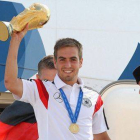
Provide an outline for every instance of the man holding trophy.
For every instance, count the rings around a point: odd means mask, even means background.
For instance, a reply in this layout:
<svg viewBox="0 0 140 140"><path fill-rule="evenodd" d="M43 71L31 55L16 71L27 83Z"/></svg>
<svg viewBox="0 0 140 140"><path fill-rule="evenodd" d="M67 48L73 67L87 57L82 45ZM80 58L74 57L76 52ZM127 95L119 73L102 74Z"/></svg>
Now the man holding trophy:
<svg viewBox="0 0 140 140"><path fill-rule="evenodd" d="M18 69L17 62L17 58L19 46L21 41L27 32L30 26L30 22L20 31L12 33L10 45L6 64L5 75L5 85L8 90L12 92L15 99L29 103L33 106L35 114L37 121L39 136L39 140L80 140L110 140L110 139L106 132L107 128L103 113L103 102L100 96L97 92L90 90L84 87L84 83L78 76L79 69L82 67L83 60L82 53L82 45L76 40L71 38L67 38L61 39L57 41L54 47L54 62L57 73L54 79L54 82L37 80L33 81L29 81L17 78ZM59 98L54 97L58 94Z"/></svg>

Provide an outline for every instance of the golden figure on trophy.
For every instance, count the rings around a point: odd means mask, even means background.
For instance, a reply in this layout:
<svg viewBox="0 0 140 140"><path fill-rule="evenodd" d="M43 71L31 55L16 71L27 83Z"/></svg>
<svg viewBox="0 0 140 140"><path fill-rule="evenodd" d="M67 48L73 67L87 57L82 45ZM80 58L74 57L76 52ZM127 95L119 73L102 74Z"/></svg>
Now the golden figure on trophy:
<svg viewBox="0 0 140 140"><path fill-rule="evenodd" d="M29 8L27 8L22 12L15 17L14 16L10 22L8 22L0 21L0 40L2 41L6 41L11 35L13 31L22 31L26 24L28 23L29 25L29 30L30 30L43 27L43 25L47 23L50 17L50 12L49 8L45 5L43 4L36 3L32 4Z"/></svg>

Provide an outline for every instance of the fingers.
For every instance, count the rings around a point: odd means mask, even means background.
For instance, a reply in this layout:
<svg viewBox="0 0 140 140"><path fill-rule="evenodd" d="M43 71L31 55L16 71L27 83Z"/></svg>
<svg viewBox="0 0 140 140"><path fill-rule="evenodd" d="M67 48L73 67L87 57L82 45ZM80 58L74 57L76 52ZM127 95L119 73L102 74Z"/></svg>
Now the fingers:
<svg viewBox="0 0 140 140"><path fill-rule="evenodd" d="M29 27L29 23L26 24L24 29L28 31Z"/></svg>
<svg viewBox="0 0 140 140"><path fill-rule="evenodd" d="M17 32L17 31L14 30L11 35L12 38L16 36Z"/></svg>
<svg viewBox="0 0 140 140"><path fill-rule="evenodd" d="M21 33L23 36L23 38L26 34L28 30L29 26L28 22L25 27L21 32Z"/></svg>
<svg viewBox="0 0 140 140"><path fill-rule="evenodd" d="M29 28L29 24L27 23L22 31L19 32L14 30L11 36L11 39L16 41L21 42L22 38L23 39L27 32Z"/></svg>
<svg viewBox="0 0 140 140"><path fill-rule="evenodd" d="M27 23L23 30L19 32L14 30L11 36L12 41L13 40L17 40L15 41L21 42L21 41L24 37L26 34L28 30L28 25Z"/></svg>

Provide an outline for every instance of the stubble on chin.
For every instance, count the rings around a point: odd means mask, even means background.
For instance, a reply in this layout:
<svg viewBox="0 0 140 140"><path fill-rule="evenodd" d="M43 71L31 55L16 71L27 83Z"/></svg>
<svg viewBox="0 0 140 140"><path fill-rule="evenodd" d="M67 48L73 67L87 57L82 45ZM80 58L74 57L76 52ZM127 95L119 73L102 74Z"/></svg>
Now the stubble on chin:
<svg viewBox="0 0 140 140"><path fill-rule="evenodd" d="M72 81L74 79L71 77L65 77L64 80L67 81Z"/></svg>

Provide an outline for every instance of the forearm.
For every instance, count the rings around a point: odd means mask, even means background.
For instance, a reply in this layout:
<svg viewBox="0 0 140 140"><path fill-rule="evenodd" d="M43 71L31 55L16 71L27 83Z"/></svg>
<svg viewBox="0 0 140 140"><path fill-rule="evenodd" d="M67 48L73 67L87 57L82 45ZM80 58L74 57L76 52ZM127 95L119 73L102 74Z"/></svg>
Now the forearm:
<svg viewBox="0 0 140 140"><path fill-rule="evenodd" d="M17 59L19 46L21 41L27 32L28 30L28 23L25 28L20 32L16 32L12 33L11 41L10 43L9 50L6 63L5 76L5 84L6 88L12 92L20 97L22 96L23 88L22 80L21 80L17 78L18 74L18 72Z"/></svg>
<svg viewBox="0 0 140 140"><path fill-rule="evenodd" d="M12 38L10 43L9 50L6 63L5 74L5 85L7 89L8 87L8 89L14 86L15 83L16 85L18 78L17 80L18 70L17 61L18 51L20 43L20 41L15 39L16 38Z"/></svg>

